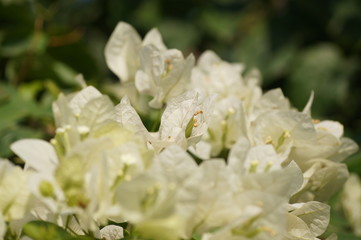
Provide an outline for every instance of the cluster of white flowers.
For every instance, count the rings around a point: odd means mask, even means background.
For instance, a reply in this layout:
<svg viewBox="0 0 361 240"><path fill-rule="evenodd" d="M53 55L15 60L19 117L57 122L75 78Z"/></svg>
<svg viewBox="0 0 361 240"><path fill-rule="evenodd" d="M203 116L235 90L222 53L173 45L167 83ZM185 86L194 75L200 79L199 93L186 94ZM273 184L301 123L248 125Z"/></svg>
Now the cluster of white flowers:
<svg viewBox="0 0 361 240"><path fill-rule="evenodd" d="M338 122L313 120L310 111L313 99L313 94L301 113L292 107L279 88L263 93L259 85L259 74L254 70L245 75L243 65L224 62L213 51L207 51L200 56L196 64L192 55L185 58L181 52L175 49L167 49L158 30L152 30L142 39L130 25L120 22L106 45L105 54L108 67L121 79L124 96L116 107L108 96L102 94L92 86L86 86L79 92L68 96L60 95L53 108L57 134L49 141L26 139L15 142L10 148L25 162L24 170L4 160L0 161L0 239L6 235L16 237L11 239L30 239L22 231L28 222L39 220L54 223L76 236L91 236L96 239L116 240L121 238L152 240L188 240L192 239L211 240L270 240L289 240L293 239L314 240L324 233L329 223L330 208L324 202L344 184L349 174L346 166L341 162L357 150L357 145L350 139L343 137L343 126ZM153 124L153 129L144 126L145 118Z"/></svg>

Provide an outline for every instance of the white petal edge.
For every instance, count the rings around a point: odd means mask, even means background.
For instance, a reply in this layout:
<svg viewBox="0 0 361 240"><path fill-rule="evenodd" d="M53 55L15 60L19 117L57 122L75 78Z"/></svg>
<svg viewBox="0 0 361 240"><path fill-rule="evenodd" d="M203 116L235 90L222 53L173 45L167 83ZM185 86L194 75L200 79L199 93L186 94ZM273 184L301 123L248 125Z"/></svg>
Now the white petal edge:
<svg viewBox="0 0 361 240"><path fill-rule="evenodd" d="M101 239L109 240L113 240L122 239L124 236L123 232L123 228L119 226L113 225L110 225L106 226L100 230Z"/></svg>
<svg viewBox="0 0 361 240"><path fill-rule="evenodd" d="M55 151L52 145L46 141L35 139L25 139L17 141L10 146L11 150L23 160L25 161L25 169L31 168L39 172L46 173L52 173L57 165L58 163L58 159Z"/></svg>

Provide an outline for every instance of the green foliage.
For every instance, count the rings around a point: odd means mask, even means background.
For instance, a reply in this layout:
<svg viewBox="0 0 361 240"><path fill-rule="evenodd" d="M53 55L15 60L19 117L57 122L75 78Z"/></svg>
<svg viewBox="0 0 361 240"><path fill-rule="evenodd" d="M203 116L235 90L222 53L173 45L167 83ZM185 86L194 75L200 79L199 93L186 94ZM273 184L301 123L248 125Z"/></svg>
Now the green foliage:
<svg viewBox="0 0 361 240"><path fill-rule="evenodd" d="M40 87L38 82L28 84L24 84L20 88L16 89L10 85L4 84L0 84L1 99L0 100L0 134L1 138L0 151L1 156L5 157L11 155L9 145L16 140L23 138L40 137L45 137L46 133L44 132L52 117L50 109L50 99L44 98L40 102L35 99L35 95Z"/></svg>
<svg viewBox="0 0 361 240"><path fill-rule="evenodd" d="M88 236L75 236L71 234L62 228L55 224L49 222L41 221L31 221L26 224L23 228L23 234L35 240L94 240L96 239Z"/></svg>
<svg viewBox="0 0 361 240"><path fill-rule="evenodd" d="M340 192L336 194L330 199L329 203L332 207L331 208L331 216L330 221L327 232L326 233L322 235L326 237L333 233L336 233L338 237L338 240L358 240L361 238L358 236L356 236L350 232L352 232L352 230L343 212L339 203L341 195Z"/></svg>

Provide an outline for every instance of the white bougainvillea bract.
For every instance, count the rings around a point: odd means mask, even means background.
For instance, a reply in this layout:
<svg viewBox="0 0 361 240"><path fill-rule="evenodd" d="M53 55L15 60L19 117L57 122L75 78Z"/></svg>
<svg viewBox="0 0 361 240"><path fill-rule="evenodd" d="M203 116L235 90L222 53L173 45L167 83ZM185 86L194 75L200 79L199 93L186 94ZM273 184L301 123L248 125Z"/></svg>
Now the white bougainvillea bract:
<svg viewBox="0 0 361 240"><path fill-rule="evenodd" d="M280 88L263 93L260 86L260 73L254 69L246 71L243 64L226 62L211 51L205 51L196 61L194 55L184 56L179 50L166 47L158 30L153 29L142 39L133 27L121 21L116 27L105 48L105 59L110 69L120 80L122 98L118 104L92 86L85 86L78 92L68 95L61 94L53 104L56 133L51 140L24 139L11 144L12 151L26 163L23 169L5 160L0 160L0 239L41 239L42 226L55 229L51 234L68 234L68 239L75 239L212 240L290 240L294 239L317 240L327 230L331 208L324 202L340 189L349 176L344 160L359 148L352 140L343 136L343 125L334 121L313 119L312 112L313 93L302 111L293 108Z"/></svg>

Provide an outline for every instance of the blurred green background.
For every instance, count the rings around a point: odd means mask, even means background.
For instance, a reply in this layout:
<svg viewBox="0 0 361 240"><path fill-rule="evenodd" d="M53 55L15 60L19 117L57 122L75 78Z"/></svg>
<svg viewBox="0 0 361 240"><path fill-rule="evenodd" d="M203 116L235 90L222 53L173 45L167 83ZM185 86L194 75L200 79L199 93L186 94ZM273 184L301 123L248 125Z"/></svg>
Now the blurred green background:
<svg viewBox="0 0 361 240"><path fill-rule="evenodd" d="M125 21L133 25L142 36L153 27L157 27L161 32L168 47L181 49L186 55L192 52L197 58L204 50L211 49L227 61L244 62L249 69L255 67L261 70L263 77L263 90L281 87L296 108L302 109L313 89L315 93L315 99L312 111L314 118L337 120L344 124L346 135L361 143L361 0L263 0L134 0L130 1L120 0L0 0L0 157L13 158L8 145L18 139L31 137L50 138L54 132L51 109L51 104L59 92L70 92L80 88L74 80L75 74L82 73L89 84L93 85L107 93L107 86L119 82L106 66L103 53L105 44L118 21ZM342 214L338 209L336 196L332 225L329 230L339 232L339 239L361 239L351 235L349 227ZM359 152L349 159L347 163L351 171L361 175L361 153Z"/></svg>

